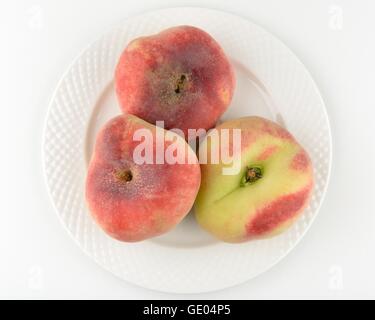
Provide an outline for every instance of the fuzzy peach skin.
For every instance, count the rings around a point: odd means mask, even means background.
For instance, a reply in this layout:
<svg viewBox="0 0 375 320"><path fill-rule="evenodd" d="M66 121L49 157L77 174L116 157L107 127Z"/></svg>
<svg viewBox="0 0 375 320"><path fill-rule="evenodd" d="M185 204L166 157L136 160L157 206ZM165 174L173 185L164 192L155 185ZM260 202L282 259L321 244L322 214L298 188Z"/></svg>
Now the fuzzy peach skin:
<svg viewBox="0 0 375 320"><path fill-rule="evenodd" d="M163 31L158 34L133 40L122 53L115 72L115 84L117 96L122 109L126 113L133 114L153 124L157 121L164 120L166 129L177 128L183 130L186 138L188 129L208 129L214 127L218 119L228 107L231 101L235 86L235 79L232 67L220 46L209 34L202 30L191 26L177 26Z"/></svg>
<svg viewBox="0 0 375 320"><path fill-rule="evenodd" d="M98 224L108 235L121 241L131 242L138 241L157 236L166 232L172 228L182 220L192 207L200 184L200 168L194 152L181 136L176 136L177 149L185 149L186 164L137 164L133 159L133 151L140 142L133 139L134 132L139 129L149 129L153 136L154 156L156 151L155 127L132 115L117 116L107 123L97 136L94 153L89 166L86 183L86 197L89 209L93 217ZM171 145L171 141L165 141L165 148ZM192 159L191 164L187 163L188 156Z"/></svg>
<svg viewBox="0 0 375 320"><path fill-rule="evenodd" d="M199 224L217 238L227 242L243 242L248 240L271 237L280 234L290 226L300 215L308 204L313 189L313 173L311 161L307 153L289 132L271 121L258 117L246 117L240 119L228 121L219 125L217 129L241 129L241 149L240 154L234 154L236 161L240 162L240 173L233 175L222 175L222 168L226 166L222 163L201 165L202 182L195 206L196 217ZM209 154L216 148L220 148L219 139L206 138L199 148L207 148ZM231 143L229 147L233 151Z"/></svg>

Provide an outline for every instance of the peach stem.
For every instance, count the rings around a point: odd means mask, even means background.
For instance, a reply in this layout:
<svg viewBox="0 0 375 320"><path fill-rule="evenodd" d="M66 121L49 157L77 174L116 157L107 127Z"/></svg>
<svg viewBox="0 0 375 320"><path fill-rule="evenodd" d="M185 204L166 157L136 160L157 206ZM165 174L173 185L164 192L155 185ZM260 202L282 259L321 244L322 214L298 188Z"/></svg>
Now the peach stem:
<svg viewBox="0 0 375 320"><path fill-rule="evenodd" d="M241 180L241 187L245 187L246 186L254 183L263 177L263 169L259 166L248 166L246 170L245 174Z"/></svg>

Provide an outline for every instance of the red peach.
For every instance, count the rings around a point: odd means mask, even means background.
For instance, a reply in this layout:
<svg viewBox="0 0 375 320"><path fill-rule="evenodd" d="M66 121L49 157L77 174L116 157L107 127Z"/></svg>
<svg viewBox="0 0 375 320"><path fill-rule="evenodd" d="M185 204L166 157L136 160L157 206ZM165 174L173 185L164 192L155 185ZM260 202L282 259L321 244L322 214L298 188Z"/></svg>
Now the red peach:
<svg viewBox="0 0 375 320"><path fill-rule="evenodd" d="M141 129L146 129L154 138L156 134L156 127L132 115L117 116L107 123L98 135L93 155L89 167L86 183L86 197L89 209L94 219L107 234L119 240L128 242L139 241L165 233L182 220L192 207L200 184L200 168L194 152L180 136L176 135L174 142L180 152L184 150L185 163L167 164L145 163L140 165L134 158L134 151L140 143L134 139L134 133ZM157 139L153 139L151 143L154 159L155 157ZM164 150L172 145L172 141L164 141ZM167 133L162 128L157 129Z"/></svg>
<svg viewBox="0 0 375 320"><path fill-rule="evenodd" d="M235 85L235 79L232 67L219 44L205 31L191 26L179 26L171 28L152 36L135 39L129 44L121 56L115 72L115 82L117 97L123 111L137 116L153 124L157 121L164 121L166 129L177 128L183 130L186 137L188 129L207 129L212 128L231 102Z"/></svg>

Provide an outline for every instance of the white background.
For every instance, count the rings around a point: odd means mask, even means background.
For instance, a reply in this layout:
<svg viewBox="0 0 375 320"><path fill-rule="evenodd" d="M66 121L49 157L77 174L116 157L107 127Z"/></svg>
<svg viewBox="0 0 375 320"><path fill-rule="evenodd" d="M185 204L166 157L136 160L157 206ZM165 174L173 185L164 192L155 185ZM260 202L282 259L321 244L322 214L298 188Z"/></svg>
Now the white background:
<svg viewBox="0 0 375 320"><path fill-rule="evenodd" d="M0 3L0 93L0 215L0 298L68 298L177 299L187 298L232 299L293 298L375 298L375 204L375 38L375 3L369 0L353 1L304 0L214 1L131 1L117 0L13 1L7 0ZM320 212L311 229L292 253L270 271L242 285L212 293L193 295L172 295L147 290L122 282L99 267L82 253L61 226L48 198L42 174L41 153L41 136L49 100L60 77L75 56L99 35L130 16L151 10L174 6L201 6L231 12L252 20L276 35L294 51L311 72L323 95L331 122L333 138L333 162L332 175L327 195Z"/></svg>

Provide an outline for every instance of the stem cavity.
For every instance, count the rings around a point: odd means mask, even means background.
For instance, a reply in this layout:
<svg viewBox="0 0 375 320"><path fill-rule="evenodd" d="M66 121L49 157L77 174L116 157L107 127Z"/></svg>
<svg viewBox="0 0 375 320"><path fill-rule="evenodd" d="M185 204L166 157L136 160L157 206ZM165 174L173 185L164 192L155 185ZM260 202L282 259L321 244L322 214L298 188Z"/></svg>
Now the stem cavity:
<svg viewBox="0 0 375 320"><path fill-rule="evenodd" d="M115 173L115 177L119 180L123 182L129 182L133 179L133 175L131 171L126 169L127 170L117 170Z"/></svg>

